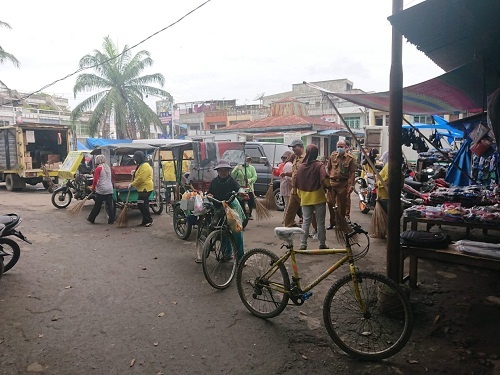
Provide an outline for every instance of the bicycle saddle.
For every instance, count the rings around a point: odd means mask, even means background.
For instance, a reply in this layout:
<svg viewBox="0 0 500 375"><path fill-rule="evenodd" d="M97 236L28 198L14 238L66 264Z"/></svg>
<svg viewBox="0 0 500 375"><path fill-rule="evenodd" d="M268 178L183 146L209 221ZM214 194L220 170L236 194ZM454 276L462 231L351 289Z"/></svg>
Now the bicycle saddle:
<svg viewBox="0 0 500 375"><path fill-rule="evenodd" d="M304 232L301 228L295 227L276 227L274 231L276 236L289 244L293 244L293 235L298 234L303 234Z"/></svg>

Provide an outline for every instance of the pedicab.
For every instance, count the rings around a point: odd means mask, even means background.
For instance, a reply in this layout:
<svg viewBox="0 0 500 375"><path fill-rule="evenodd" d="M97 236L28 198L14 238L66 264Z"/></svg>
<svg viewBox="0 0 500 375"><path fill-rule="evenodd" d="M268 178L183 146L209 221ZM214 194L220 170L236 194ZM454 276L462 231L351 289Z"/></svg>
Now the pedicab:
<svg viewBox="0 0 500 375"><path fill-rule="evenodd" d="M178 141L174 142L165 140L165 144L159 146L161 151L170 150L173 158L176 177L176 187L174 195L174 203L172 204L173 214L173 225L176 236L181 239L186 240L190 237L193 227L196 226L198 230L197 237L198 242L202 240L205 236L200 232L206 232L207 218L203 216L205 212L199 212L195 213L194 206L194 202L196 195L203 194L207 191L213 178L217 176L217 172L213 169L221 159L228 160L232 167L245 161L244 146L244 142L216 142ZM190 170L188 175L182 174L182 164L186 151L192 151L193 158L191 161ZM154 144L159 145L158 141Z"/></svg>
<svg viewBox="0 0 500 375"><path fill-rule="evenodd" d="M94 149L91 153L93 155L103 154L111 168L113 188L113 193L114 209L118 208L123 209L127 204L130 209L138 208L138 192L134 187L128 188L133 179L133 174L137 167L133 159L134 152L139 151L143 151L148 161L152 164L153 170L153 180L154 188L150 196L150 207L153 213L158 215L162 213L163 209L163 204L161 196L161 182L159 156L159 148L151 145L138 143L124 143L120 144L110 144L101 146Z"/></svg>

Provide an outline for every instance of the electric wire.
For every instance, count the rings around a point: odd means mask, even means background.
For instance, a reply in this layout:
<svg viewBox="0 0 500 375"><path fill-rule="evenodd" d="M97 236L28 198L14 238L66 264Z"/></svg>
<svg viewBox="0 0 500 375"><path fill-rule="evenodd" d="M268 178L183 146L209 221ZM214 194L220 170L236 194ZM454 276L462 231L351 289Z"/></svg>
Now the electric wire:
<svg viewBox="0 0 500 375"><path fill-rule="evenodd" d="M46 85L39 89L19 98L20 99L14 99L9 102L3 103L2 106L6 106L12 104L16 101L21 101L26 99L54 85L59 82L63 81L85 70L97 67L104 64L108 62L116 59L128 51L142 44L153 37L166 30L174 26L193 13L208 3L213 0L207 0L202 3L172 23L148 36L142 40L128 48L123 50L122 52L115 56L97 64L77 69L75 72L69 74Z"/></svg>

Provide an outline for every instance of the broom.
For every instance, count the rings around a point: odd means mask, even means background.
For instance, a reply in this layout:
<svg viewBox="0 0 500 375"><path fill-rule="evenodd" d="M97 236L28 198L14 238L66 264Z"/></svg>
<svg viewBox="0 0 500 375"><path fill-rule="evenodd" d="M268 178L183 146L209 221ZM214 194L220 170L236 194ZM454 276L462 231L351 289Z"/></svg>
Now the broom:
<svg viewBox="0 0 500 375"><path fill-rule="evenodd" d="M255 209L258 221L259 220L264 219L268 219L272 217L272 215L268 209L255 197L254 201L256 206Z"/></svg>
<svg viewBox="0 0 500 375"><path fill-rule="evenodd" d="M275 199L273 186L274 172L275 159L276 149L276 145L275 143L273 158L273 162L271 172L271 181L269 185L264 199L264 203L263 206L268 209L271 210L277 210L276 202Z"/></svg>
<svg viewBox="0 0 500 375"><path fill-rule="evenodd" d="M84 206L88 199L90 199L92 194L88 194L81 202L78 203L74 206L68 211L68 215L72 217L76 216L80 214Z"/></svg>
<svg viewBox="0 0 500 375"><path fill-rule="evenodd" d="M348 223L344 216L342 216L337 208L337 207L334 208L335 216L335 227L334 229L336 238L340 244L346 244L346 240L345 235L351 232L351 227ZM357 235L353 235L355 236L350 237L350 242L353 243L357 241Z"/></svg>
<svg viewBox="0 0 500 375"><path fill-rule="evenodd" d="M379 200L377 200L372 217L369 233L371 237L376 238L386 238L387 232L387 214L383 208Z"/></svg>
<svg viewBox="0 0 500 375"><path fill-rule="evenodd" d="M122 228L127 226L128 224L128 210L129 208L128 203L130 195L130 187L129 187L127 196L126 201L116 221L116 224L118 228Z"/></svg>

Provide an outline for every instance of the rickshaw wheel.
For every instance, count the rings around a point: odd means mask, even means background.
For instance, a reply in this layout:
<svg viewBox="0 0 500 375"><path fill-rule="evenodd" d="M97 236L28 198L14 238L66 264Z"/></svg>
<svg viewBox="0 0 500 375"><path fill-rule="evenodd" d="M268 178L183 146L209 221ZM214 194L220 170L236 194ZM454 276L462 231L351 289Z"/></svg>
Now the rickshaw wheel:
<svg viewBox="0 0 500 375"><path fill-rule="evenodd" d="M151 202L150 207L154 214L159 215L163 212L163 203L161 199L162 198L158 199L153 202Z"/></svg>
<svg viewBox="0 0 500 375"><path fill-rule="evenodd" d="M173 219L173 224L175 233L177 237L184 240L188 239L191 233L192 229L192 225L187 222L187 217L183 209L177 204L174 208Z"/></svg>

